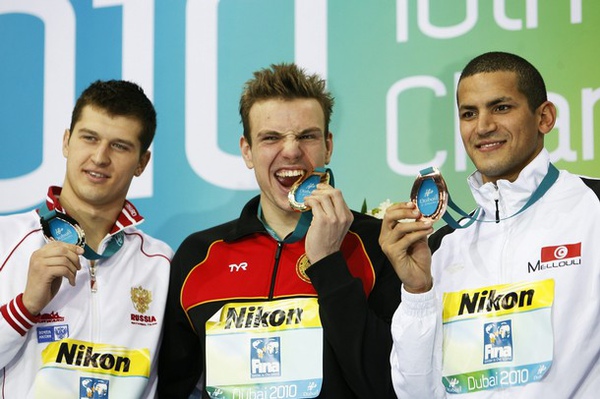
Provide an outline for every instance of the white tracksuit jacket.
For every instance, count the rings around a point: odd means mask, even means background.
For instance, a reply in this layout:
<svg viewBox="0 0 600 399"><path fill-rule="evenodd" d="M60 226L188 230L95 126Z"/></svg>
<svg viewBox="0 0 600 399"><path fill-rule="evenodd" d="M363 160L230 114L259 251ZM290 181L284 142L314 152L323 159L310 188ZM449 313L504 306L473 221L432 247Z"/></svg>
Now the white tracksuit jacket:
<svg viewBox="0 0 600 399"><path fill-rule="evenodd" d="M32 211L0 218L0 398L123 398L154 397L156 386L157 351L159 347L172 251L168 245L147 235L134 226L144 220L131 203L127 202L111 233L124 232L124 244L111 258L96 261L96 292L91 291L90 260L80 257L82 269L77 273L76 286L72 286L64 278L57 294L35 319L24 308L21 298L26 284L30 255L45 244L37 211ZM61 188L49 189L48 209L61 208L53 193L58 194ZM108 240L107 236L100 245L100 254Z"/></svg>
<svg viewBox="0 0 600 399"><path fill-rule="evenodd" d="M501 222L475 223L466 228L453 230L445 226L430 237L430 246L434 252L432 258L433 290L423 294L409 294L402 288L402 301L394 316L392 327L394 343L391 359L394 386L399 399L467 398L472 399L490 398L530 399L535 398L564 399L568 398L587 399L600 397L600 389L600 181L579 177L562 170L558 179L542 198L518 215L511 217L521 209L547 173L549 161L548 151L543 150L521 173L515 182L499 181L497 187L491 183L483 184L477 172L468 179L472 192L486 220L495 219L497 199ZM534 315L541 312L527 312L505 316L512 324L512 344L505 355L520 358L530 350L517 345L525 330L540 329L529 342L533 348L540 342L550 343L552 363L546 375L539 381L517 386L507 387L508 382L521 383L533 380L535 373L527 371L515 372L507 371L480 379L472 378L466 386L460 387L462 393L447 393L442 381L442 346L444 342L442 322L442 296L447 293L519 282L540 282L544 280L554 282L554 299L548 323L533 321ZM454 352L445 359L457 365L471 365L473 370L481 370L490 358L478 342L474 347L460 341L466 350ZM478 322L490 332L489 319L482 317ZM467 323L448 323L450 329ZM501 367L503 362L499 361L490 365ZM484 336L484 329L474 330ZM477 392L463 393L470 388Z"/></svg>

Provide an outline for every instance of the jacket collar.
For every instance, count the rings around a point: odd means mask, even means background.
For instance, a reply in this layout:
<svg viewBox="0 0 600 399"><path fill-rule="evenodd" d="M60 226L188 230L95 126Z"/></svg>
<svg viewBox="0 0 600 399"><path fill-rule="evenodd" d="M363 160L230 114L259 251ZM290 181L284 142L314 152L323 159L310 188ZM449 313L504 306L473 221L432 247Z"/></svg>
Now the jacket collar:
<svg viewBox="0 0 600 399"><path fill-rule="evenodd" d="M548 171L550 160L549 154L546 149L543 149L520 173L517 179L513 182L501 179L496 182L496 184L490 182L483 184L481 173L478 170L468 177L468 183L474 198L479 207L483 209L483 213L482 217L489 220L495 218L496 206L497 199L501 218L505 218L518 212L524 206L543 180Z"/></svg>
<svg viewBox="0 0 600 399"><path fill-rule="evenodd" d="M119 215L109 234L112 235L123 230L128 227L137 225L143 222L144 218L139 213L133 204L126 200L125 201L124 206ZM66 213L59 201L60 194L62 190L62 187L56 186L49 187L46 199L46 205L50 211L55 210L62 213Z"/></svg>
<svg viewBox="0 0 600 399"><path fill-rule="evenodd" d="M258 217L258 209L260 201L260 197L258 194L248 202L244 207L241 212L239 219L235 221L231 230L226 235L224 239L227 243L255 233L262 233L269 234Z"/></svg>

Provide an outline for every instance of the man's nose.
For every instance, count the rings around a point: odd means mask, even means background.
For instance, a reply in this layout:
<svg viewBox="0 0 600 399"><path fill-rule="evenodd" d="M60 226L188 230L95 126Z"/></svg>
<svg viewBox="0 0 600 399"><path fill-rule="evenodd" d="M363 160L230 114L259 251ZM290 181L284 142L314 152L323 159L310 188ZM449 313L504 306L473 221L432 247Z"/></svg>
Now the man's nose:
<svg viewBox="0 0 600 399"><path fill-rule="evenodd" d="M497 127L496 122L494 118L489 112L483 112L478 115L477 124L477 134L484 135L491 132L495 131Z"/></svg>
<svg viewBox="0 0 600 399"><path fill-rule="evenodd" d="M109 163L110 163L110 159L109 152L110 149L108 144L106 144L100 143L102 144L98 145L93 154L92 159L93 162L98 165L105 165Z"/></svg>
<svg viewBox="0 0 600 399"><path fill-rule="evenodd" d="M286 156L291 157L298 157L301 152L301 143L299 138L293 133L288 133L282 139L283 147L283 151Z"/></svg>

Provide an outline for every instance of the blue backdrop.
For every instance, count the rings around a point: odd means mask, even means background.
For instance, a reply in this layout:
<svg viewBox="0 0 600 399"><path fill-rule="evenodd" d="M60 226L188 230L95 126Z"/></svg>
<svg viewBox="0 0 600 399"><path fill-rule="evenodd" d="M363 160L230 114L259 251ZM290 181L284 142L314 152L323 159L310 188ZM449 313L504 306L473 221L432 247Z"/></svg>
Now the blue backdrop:
<svg viewBox="0 0 600 399"><path fill-rule="evenodd" d="M386 199L407 200L415 173L423 165L438 165L445 175L455 200L466 208L472 203L464 180L472 170L458 139L453 90L459 70L471 57L488 50L516 51L536 64L548 81L548 88L559 109L559 124L547 143L558 165L582 174L597 175L599 145L595 139L595 122L599 117L600 85L598 39L600 35L600 2L592 0L521 1L487 0L393 0L371 1L323 0L0 0L0 191L0 213L5 214L35 208L44 200L48 184L61 184L65 172L60 140L70 121L70 112L79 93L94 80L121 78L138 82L155 102L159 122L151 164L142 177L135 180L129 197L148 220L140 227L175 247L190 233L236 217L244 203L257 192L252 172L246 169L239 155L238 141L242 132L237 107L242 86L255 70L275 62L293 61L325 77L337 101L332 124L335 146L331 167L349 205L357 210L365 199L371 207Z"/></svg>

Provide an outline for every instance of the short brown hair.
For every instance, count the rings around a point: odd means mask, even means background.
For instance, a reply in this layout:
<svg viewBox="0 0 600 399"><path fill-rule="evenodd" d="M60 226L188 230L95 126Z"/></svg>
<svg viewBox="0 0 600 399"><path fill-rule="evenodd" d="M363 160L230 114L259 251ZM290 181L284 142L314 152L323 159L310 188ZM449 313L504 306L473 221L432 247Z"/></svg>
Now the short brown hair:
<svg viewBox="0 0 600 399"><path fill-rule="evenodd" d="M139 138L141 145L141 150L140 155L145 153L151 144L155 135L157 123L156 112L152 102L148 99L143 90L140 86L134 83L122 80L111 80L105 81L97 80L85 89L77 100L76 104L72 112L70 132L73 132L74 126L80 119L84 107L88 105L103 111L112 116L122 116L134 118L139 121L142 127Z"/></svg>
<svg viewBox="0 0 600 399"><path fill-rule="evenodd" d="M282 63L271 65L253 73L254 77L246 82L239 103L239 110L243 127L243 134L247 141L251 144L249 116L250 109L256 102L278 98L286 100L301 99L314 99L318 101L323 110L325 122L325 135L329 130L329 125L333 109L334 99L330 92L326 90L326 81L316 74L309 74L303 69L292 63Z"/></svg>

